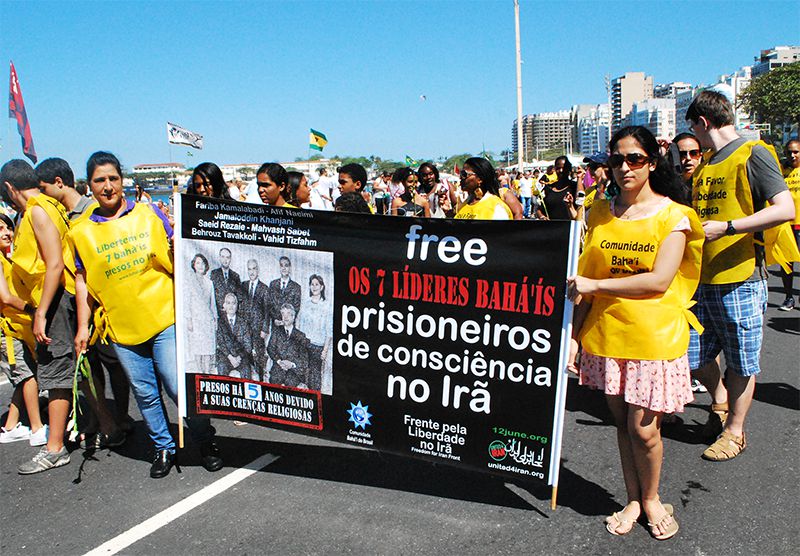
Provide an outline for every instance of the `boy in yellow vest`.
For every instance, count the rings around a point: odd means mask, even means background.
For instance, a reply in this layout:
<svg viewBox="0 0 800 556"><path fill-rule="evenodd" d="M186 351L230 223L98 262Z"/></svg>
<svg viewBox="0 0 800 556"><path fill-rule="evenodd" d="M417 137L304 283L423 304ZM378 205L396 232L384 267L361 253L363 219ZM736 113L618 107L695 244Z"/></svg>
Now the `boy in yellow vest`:
<svg viewBox="0 0 800 556"><path fill-rule="evenodd" d="M21 474L33 474L68 464L71 458L64 444L64 436L70 407L74 365L74 347L69 319L69 308L74 298L65 288L62 240L69 226L68 220L63 208L58 202L38 191L39 181L33 168L24 160L11 160L0 169L0 193L4 201L15 206L19 213L12 257L11 280L19 297L35 309L33 325L33 333L37 343L38 379L40 388L48 390L49 396L48 408L49 428L47 444L30 460L20 465L17 471Z"/></svg>
<svg viewBox="0 0 800 556"><path fill-rule="evenodd" d="M703 454L703 459L724 461L737 457L746 447L744 424L753 396L756 375L760 372L759 359L763 334L763 318L767 300L766 271L763 250L756 247L758 233L793 219L794 206L776 160L765 144L740 138L735 131L732 105L724 95L707 89L696 97L687 111L686 119L691 121L691 129L704 149L709 149L693 176L692 203L702 222L706 238L704 247L700 283L696 294L697 304L693 309L705 331L701 336L692 331L689 349L690 368L713 396L711 419L718 420L719 437ZM714 359L720 351L724 351L727 367L725 385L721 382L720 370Z"/></svg>

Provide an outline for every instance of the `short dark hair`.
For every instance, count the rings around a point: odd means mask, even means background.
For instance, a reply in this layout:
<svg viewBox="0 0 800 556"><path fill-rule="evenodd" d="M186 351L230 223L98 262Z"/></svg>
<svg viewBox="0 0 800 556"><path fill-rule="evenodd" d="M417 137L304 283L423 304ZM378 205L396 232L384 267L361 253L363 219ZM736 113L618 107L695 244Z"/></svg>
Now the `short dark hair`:
<svg viewBox="0 0 800 556"><path fill-rule="evenodd" d="M86 171L87 181L90 182L93 174L97 167L110 164L116 168L117 172L122 179L123 175L120 162L114 154L104 151L97 151L90 156L87 162L87 167Z"/></svg>
<svg viewBox="0 0 800 556"><path fill-rule="evenodd" d="M285 260L286 261L288 262L291 267L291 259L287 256L284 255L279 257L279 263Z"/></svg>
<svg viewBox="0 0 800 556"><path fill-rule="evenodd" d="M35 171L40 182L55 184L55 180L58 176L66 186L74 188L75 185L73 172L68 163L62 158L49 158L43 161L36 167Z"/></svg>
<svg viewBox="0 0 800 556"><path fill-rule="evenodd" d="M438 169L433 163L429 162L423 162L419 167L417 171L417 175L420 176L424 168L429 169L433 174L436 182L438 183L440 179L440 174ZM420 183L420 192L424 194L431 193L426 188L424 184Z"/></svg>
<svg viewBox="0 0 800 556"><path fill-rule="evenodd" d="M347 212L371 214L371 211L366 201L363 197L360 192L347 192L339 196L335 202L335 211L340 212Z"/></svg>
<svg viewBox="0 0 800 556"><path fill-rule="evenodd" d="M88 185L86 181L84 180L78 180L75 185L75 189L79 194L83 196L87 194L88 190Z"/></svg>
<svg viewBox="0 0 800 556"><path fill-rule="evenodd" d="M365 169L362 165L355 163L349 163L339 168L339 173L343 173L349 175L353 182L360 182L360 187L356 188L360 191L367 185L367 173Z"/></svg>
<svg viewBox="0 0 800 556"><path fill-rule="evenodd" d="M13 204L10 195L6 186L6 181L18 190L26 190L38 188L39 184L39 180L32 166L24 160L18 159L13 159L3 165L0 171L0 195L5 202L9 204Z"/></svg>
<svg viewBox="0 0 800 556"><path fill-rule="evenodd" d="M694 99L687 110L685 119L697 123L703 117L716 129L734 124L734 114L732 105L725 95L716 91L708 90L704 90Z"/></svg>
<svg viewBox="0 0 800 556"><path fill-rule="evenodd" d="M464 166L468 165L474 169L476 175L481 181L481 189L486 192L499 196L499 183L493 167L491 163L487 159L479 157L473 157L468 159L464 162Z"/></svg>
<svg viewBox="0 0 800 556"><path fill-rule="evenodd" d="M693 133L687 132L682 132L677 135L672 139L672 143L678 144L677 143L683 140L690 139L694 141L700 146L700 141Z"/></svg>
<svg viewBox="0 0 800 556"><path fill-rule="evenodd" d="M193 272L196 272L194 268L195 261L199 259L200 260L204 263L206 272L207 273L210 267L209 263L207 259L203 254L199 253L197 253L192 259L190 266Z"/></svg>

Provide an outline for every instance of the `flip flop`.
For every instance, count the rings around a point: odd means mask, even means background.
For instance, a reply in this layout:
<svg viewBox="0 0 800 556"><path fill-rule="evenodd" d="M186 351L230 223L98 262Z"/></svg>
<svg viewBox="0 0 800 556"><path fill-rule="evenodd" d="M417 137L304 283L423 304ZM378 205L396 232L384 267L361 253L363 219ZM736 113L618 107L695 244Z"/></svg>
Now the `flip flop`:
<svg viewBox="0 0 800 556"><path fill-rule="evenodd" d="M648 522L648 527L652 537L657 540L666 540L672 538L678 532L679 528L677 520L667 511L657 523ZM654 531L656 527L660 527L664 532L661 534L656 534ZM671 518L671 523L665 526L661 525L669 518ZM665 503L665 511L667 505Z"/></svg>
<svg viewBox="0 0 800 556"><path fill-rule="evenodd" d="M612 515L607 517L605 521L606 523L606 528L609 533L615 536L624 536L631 532L633 528L633 521L627 518L620 512L614 512ZM626 531L619 532L618 529L626 524L630 524L630 527Z"/></svg>

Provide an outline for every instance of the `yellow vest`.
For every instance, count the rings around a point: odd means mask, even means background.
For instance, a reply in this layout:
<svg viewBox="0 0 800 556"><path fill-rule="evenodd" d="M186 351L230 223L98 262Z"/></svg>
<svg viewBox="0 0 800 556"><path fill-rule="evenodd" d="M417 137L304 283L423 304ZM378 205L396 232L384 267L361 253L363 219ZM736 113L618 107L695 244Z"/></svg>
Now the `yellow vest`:
<svg viewBox="0 0 800 556"><path fill-rule="evenodd" d="M457 219L467 219L490 220L494 219L495 210L498 205L503 207L508 216L509 220L513 219L513 215L511 211L502 199L490 193L486 193L482 199L473 205L465 204L460 207L454 218Z"/></svg>
<svg viewBox="0 0 800 556"><path fill-rule="evenodd" d="M2 319L0 319L0 328L7 339L7 351L9 359L9 363L13 364L13 346L8 338L15 338L24 342L28 347L33 355L36 353L36 342L32 332L33 319L30 315L11 306L6 305L2 307ZM2 264L2 269L3 275L8 283L10 292L14 295L18 295L11 286L12 263L0 254L0 264Z"/></svg>
<svg viewBox="0 0 800 556"><path fill-rule="evenodd" d="M693 177L693 206L702 220L726 221L739 219L754 214L754 207L746 164L755 145L762 145L775 156L774 148L761 141L747 141L722 161L714 164L709 163L712 152L705 154ZM745 281L754 273L756 260L754 245L757 241L752 233L743 233L724 237L704 245L701 284L725 284ZM780 263L785 269L792 260L800 260L800 256L788 223L763 231L767 264Z"/></svg>
<svg viewBox="0 0 800 556"><path fill-rule="evenodd" d="M785 180L793 199L795 208L795 217L792 224L796 226L800 225L800 168L788 168L784 174Z"/></svg>
<svg viewBox="0 0 800 556"><path fill-rule="evenodd" d="M82 219L71 229L66 239L85 267L87 288L103 309L96 312L95 325L106 326L100 336L107 334L114 342L127 345L139 345L175 323L173 280L173 267L168 240L161 220L147 204L136 203L132 211L117 219L101 222Z"/></svg>
<svg viewBox="0 0 800 556"><path fill-rule="evenodd" d="M692 298L699 281L702 248L704 237L701 223L691 208L673 202L653 216L639 220L624 220L616 218L611 214L609 201L597 198L589 215L588 229L584 250L579 260L579 275L594 279L618 278L652 271L660 245L684 217L688 217L692 229L687 234L687 242L678 272L666 292L643 299L630 299L606 294L593 296L592 305L580 332L579 338L585 350L595 355L614 358L641 360L672 360L687 353L689 338L689 325L699 330L703 330L689 309L694 304Z"/></svg>
<svg viewBox="0 0 800 556"><path fill-rule="evenodd" d="M17 227L11 259L13 263L11 278L9 285L21 299L35 306L39 306L46 270L46 266L40 254L34 231L32 219L32 208L39 205L47 214L58 230L62 243L62 253L64 249L63 240L69 228L69 220L63 206L56 200L43 194L39 194L28 198L26 209ZM74 282L67 272L61 281L68 291L74 294Z"/></svg>

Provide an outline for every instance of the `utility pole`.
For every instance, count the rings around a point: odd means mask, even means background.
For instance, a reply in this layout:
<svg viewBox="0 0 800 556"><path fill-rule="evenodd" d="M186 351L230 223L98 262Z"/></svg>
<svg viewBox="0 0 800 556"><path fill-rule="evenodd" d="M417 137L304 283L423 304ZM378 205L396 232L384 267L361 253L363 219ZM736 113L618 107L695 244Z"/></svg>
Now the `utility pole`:
<svg viewBox="0 0 800 556"><path fill-rule="evenodd" d="M524 167L524 158L525 138L523 134L522 86L521 61L520 32L519 9L519 0L514 0L515 18L516 50L516 68L517 90L517 111L518 165L518 171L523 171Z"/></svg>

